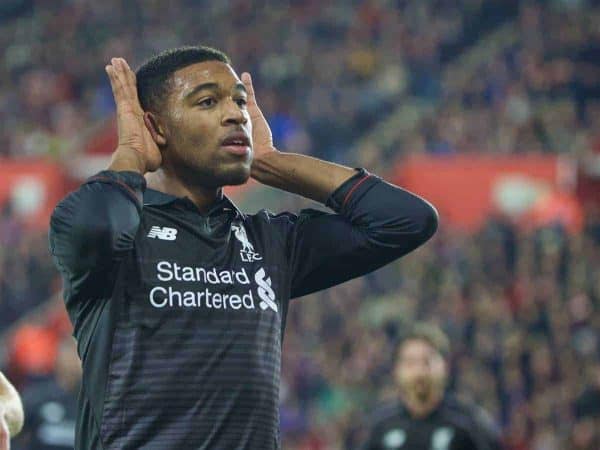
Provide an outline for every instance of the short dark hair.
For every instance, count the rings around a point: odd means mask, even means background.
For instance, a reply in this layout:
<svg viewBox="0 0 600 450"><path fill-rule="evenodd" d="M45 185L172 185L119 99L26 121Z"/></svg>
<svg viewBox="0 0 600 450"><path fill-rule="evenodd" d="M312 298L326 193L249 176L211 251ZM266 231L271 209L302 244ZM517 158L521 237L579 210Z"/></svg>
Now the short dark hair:
<svg viewBox="0 0 600 450"><path fill-rule="evenodd" d="M174 72L190 65L207 61L219 61L227 64L231 64L230 58L226 54L219 50L205 46L185 46L164 51L148 60L137 69L136 74L137 89L139 99L142 109L146 111L151 110L157 112L164 106L164 101L169 93L169 83Z"/></svg>
<svg viewBox="0 0 600 450"><path fill-rule="evenodd" d="M449 339L440 327L429 323L417 322L409 325L402 331L397 349L398 354L399 353L404 343L409 340L423 340L429 344L442 355L445 360L450 356L450 344Z"/></svg>

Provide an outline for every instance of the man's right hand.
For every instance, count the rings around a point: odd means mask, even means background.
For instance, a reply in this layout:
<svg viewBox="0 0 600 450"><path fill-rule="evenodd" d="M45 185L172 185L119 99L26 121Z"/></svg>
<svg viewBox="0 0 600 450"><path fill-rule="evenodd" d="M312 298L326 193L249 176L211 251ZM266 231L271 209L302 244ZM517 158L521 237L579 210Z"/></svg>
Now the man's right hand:
<svg viewBox="0 0 600 450"><path fill-rule="evenodd" d="M123 58L111 58L111 64L106 66L105 69L109 77L117 111L118 137L118 146L113 156L110 169L117 170L136 170L143 174L149 172L157 170L162 162L162 157L159 149L146 126L144 120L144 113L140 104L137 91L135 74Z"/></svg>

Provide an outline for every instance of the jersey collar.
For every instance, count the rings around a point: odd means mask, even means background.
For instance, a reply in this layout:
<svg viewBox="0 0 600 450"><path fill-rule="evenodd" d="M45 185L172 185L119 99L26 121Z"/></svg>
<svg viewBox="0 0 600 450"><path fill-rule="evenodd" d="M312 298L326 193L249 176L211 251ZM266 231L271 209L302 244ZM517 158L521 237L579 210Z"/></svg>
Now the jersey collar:
<svg viewBox="0 0 600 450"><path fill-rule="evenodd" d="M149 188L147 188L143 195L143 199L144 205L157 206L175 203L181 203L194 206L190 199L187 197L179 197ZM227 196L223 195L221 199L217 200L211 207L207 213L207 215L212 215L217 214L220 212L233 212L235 216L241 217L245 216L232 201Z"/></svg>

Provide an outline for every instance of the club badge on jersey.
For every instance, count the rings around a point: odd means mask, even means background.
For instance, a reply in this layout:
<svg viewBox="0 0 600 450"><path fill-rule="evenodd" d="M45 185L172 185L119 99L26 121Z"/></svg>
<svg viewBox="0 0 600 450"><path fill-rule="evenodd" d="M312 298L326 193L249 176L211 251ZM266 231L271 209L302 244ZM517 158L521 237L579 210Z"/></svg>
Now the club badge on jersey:
<svg viewBox="0 0 600 450"><path fill-rule="evenodd" d="M242 244L242 248L240 251L241 260L244 262L251 262L258 261L262 260L262 256L259 253L255 252L254 246L250 243L245 229L241 223L231 225L235 238Z"/></svg>

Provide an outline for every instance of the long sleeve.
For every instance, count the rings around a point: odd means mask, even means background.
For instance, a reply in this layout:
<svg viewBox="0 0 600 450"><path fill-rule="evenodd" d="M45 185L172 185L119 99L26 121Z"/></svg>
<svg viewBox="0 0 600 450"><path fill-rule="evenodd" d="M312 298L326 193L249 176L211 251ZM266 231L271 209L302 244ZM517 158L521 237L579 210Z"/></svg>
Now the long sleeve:
<svg viewBox="0 0 600 450"><path fill-rule="evenodd" d="M101 298L108 295L114 283L115 268L126 252L132 248L135 235L139 226L145 180L142 176L133 172L104 171L91 178L78 189L70 194L57 205L51 217L49 234L50 250L64 280L65 298L70 300Z"/></svg>
<svg viewBox="0 0 600 450"><path fill-rule="evenodd" d="M292 298L320 290L372 271L408 253L424 243L436 232L439 217L434 207L420 197L388 183L362 169L358 173L340 186L330 197L326 204L338 214L330 214L313 210L305 210L296 218L288 246L292 270L291 291Z"/></svg>

